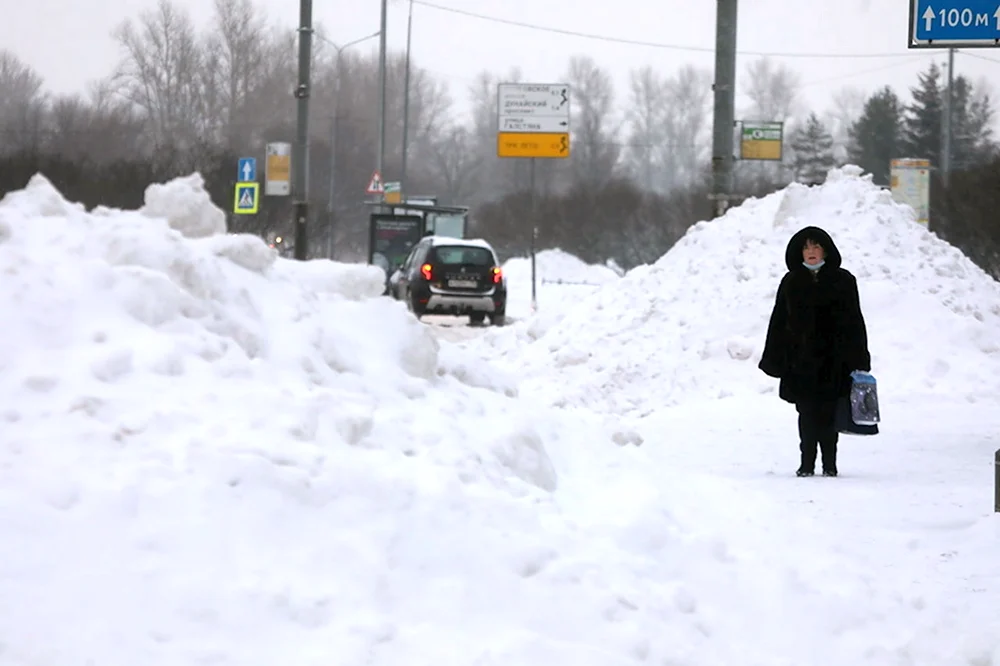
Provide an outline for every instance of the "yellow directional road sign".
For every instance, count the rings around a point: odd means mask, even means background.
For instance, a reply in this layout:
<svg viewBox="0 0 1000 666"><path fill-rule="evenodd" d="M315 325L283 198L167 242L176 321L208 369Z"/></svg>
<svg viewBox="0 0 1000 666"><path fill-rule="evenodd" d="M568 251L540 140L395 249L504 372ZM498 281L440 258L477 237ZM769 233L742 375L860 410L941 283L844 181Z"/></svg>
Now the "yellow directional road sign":
<svg viewBox="0 0 1000 666"><path fill-rule="evenodd" d="M253 182L242 182L235 185L234 208L234 213L239 214L254 214L258 213L259 207L259 183Z"/></svg>
<svg viewBox="0 0 1000 666"><path fill-rule="evenodd" d="M535 133L513 132L499 132L498 136L497 153L498 157L537 158L567 158L570 154L570 133Z"/></svg>

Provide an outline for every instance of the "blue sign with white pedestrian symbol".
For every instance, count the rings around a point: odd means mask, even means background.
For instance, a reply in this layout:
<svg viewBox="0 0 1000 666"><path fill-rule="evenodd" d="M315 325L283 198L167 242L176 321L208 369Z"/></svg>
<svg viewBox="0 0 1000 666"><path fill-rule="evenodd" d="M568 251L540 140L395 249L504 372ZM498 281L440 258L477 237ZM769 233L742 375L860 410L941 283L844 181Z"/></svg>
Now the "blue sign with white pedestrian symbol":
<svg viewBox="0 0 1000 666"><path fill-rule="evenodd" d="M910 48L945 48L1000 47L1000 0L910 0Z"/></svg>
<svg viewBox="0 0 1000 666"><path fill-rule="evenodd" d="M253 183L238 183L235 188L234 205L234 213L239 214L257 214L259 206L259 184L255 182Z"/></svg>
<svg viewBox="0 0 1000 666"><path fill-rule="evenodd" d="M237 180L240 182L251 182L256 181L256 159L251 157L246 157L238 159L238 176Z"/></svg>

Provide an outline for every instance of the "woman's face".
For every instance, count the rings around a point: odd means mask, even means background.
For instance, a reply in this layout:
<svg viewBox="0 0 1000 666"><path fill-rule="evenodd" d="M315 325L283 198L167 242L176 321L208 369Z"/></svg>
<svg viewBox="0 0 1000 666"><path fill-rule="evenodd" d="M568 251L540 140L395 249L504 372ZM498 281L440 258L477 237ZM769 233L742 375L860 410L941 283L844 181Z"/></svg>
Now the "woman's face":
<svg viewBox="0 0 1000 666"><path fill-rule="evenodd" d="M822 247L809 239L806 243L803 249L803 260L810 265L816 265L825 259L825 253Z"/></svg>

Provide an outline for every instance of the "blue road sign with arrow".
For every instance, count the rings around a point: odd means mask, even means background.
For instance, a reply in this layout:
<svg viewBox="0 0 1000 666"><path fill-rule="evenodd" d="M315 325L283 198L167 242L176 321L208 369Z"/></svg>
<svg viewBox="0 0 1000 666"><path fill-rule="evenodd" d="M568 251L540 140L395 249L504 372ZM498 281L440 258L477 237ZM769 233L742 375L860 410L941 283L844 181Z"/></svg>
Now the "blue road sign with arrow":
<svg viewBox="0 0 1000 666"><path fill-rule="evenodd" d="M1000 47L1000 0L910 0L910 25L909 48L951 48Z"/></svg>
<svg viewBox="0 0 1000 666"><path fill-rule="evenodd" d="M246 157L238 159L238 176L237 180L240 182L251 182L256 181L256 159L251 157Z"/></svg>

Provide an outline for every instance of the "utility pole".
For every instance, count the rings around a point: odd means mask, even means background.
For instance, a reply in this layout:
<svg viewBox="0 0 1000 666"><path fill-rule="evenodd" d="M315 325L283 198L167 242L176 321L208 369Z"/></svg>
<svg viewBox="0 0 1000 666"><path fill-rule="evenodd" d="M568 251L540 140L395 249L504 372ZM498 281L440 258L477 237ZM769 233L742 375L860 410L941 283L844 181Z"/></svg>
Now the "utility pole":
<svg viewBox="0 0 1000 666"><path fill-rule="evenodd" d="M407 192L406 180L407 172L409 116L410 96L411 58L412 25L413 11L413 0L410 0L409 5L405 62L404 87L403 127L402 142L402 159L400 181L400 186L404 198Z"/></svg>
<svg viewBox="0 0 1000 666"><path fill-rule="evenodd" d="M340 46L328 40L324 40L336 50L335 71L335 89L333 103L333 112L331 122L329 178L327 212L329 217L328 258L333 259L333 239L335 218L336 180L338 135L340 122L340 102L343 73L342 74L343 51L352 46L376 37L379 33L375 32Z"/></svg>
<svg viewBox="0 0 1000 666"><path fill-rule="evenodd" d="M530 170L529 175L530 181L530 215L529 219L531 224L530 251L531 283L531 309L532 313L537 312L536 262L537 226L538 204L538 197L536 191L536 158L530 158Z"/></svg>
<svg viewBox="0 0 1000 666"><path fill-rule="evenodd" d="M954 66L955 48L948 48L948 71L946 91L944 98L944 106L942 118L941 165L942 180L946 189L949 185L952 156L951 157L952 148L953 98Z"/></svg>
<svg viewBox="0 0 1000 666"><path fill-rule="evenodd" d="M335 47L336 51L335 72L335 85L331 123L329 173L327 213L328 221L327 258L332 260L334 248L334 235L336 188L336 171L337 163L336 156L339 125L339 107L341 88L342 67L341 69L343 47Z"/></svg>
<svg viewBox="0 0 1000 666"><path fill-rule="evenodd" d="M376 170L384 181L385 175L383 171L385 147L386 121L385 117L386 111L386 95L387 75L386 70L387 4L388 0L381 0L380 42L379 59L378 125L378 139L376 161Z"/></svg>
<svg viewBox="0 0 1000 666"><path fill-rule="evenodd" d="M294 259L303 261L307 259L308 241L307 231L309 190L308 186L309 152L309 131L308 127L309 109L311 47L312 31L312 0L300 0L300 9L298 83L294 93L297 100L297 117L296 140L293 151L292 176L293 180L294 251Z"/></svg>
<svg viewBox="0 0 1000 666"><path fill-rule="evenodd" d="M715 217L723 216L728 207L730 198L733 194L734 147L733 142L735 118L736 48L738 15L737 0L717 0L716 44L715 51L713 145L712 152L712 173L713 179L712 196L715 208Z"/></svg>

